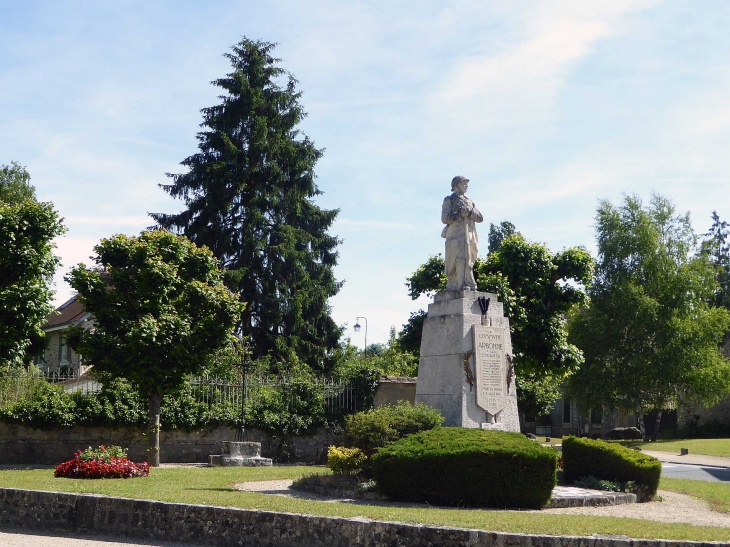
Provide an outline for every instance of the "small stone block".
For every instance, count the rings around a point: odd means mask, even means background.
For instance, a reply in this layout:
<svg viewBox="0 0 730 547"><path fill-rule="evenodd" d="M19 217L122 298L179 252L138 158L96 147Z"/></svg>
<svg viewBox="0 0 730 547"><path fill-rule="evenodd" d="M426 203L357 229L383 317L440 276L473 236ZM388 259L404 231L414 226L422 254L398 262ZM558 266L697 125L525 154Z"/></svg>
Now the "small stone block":
<svg viewBox="0 0 730 547"><path fill-rule="evenodd" d="M689 450L686 448L681 448L680 451L680 455L687 455L689 454Z"/></svg>
<svg viewBox="0 0 730 547"><path fill-rule="evenodd" d="M270 458L265 458L260 456L261 450L261 442L238 442L222 441L222 454L218 455L209 455L209 466L236 467L249 467L272 466L273 462Z"/></svg>

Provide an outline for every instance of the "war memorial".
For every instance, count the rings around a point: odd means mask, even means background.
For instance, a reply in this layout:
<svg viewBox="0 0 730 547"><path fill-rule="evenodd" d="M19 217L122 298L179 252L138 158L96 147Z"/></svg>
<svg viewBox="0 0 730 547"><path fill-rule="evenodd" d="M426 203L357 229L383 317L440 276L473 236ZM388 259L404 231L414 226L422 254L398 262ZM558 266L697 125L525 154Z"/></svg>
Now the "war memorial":
<svg viewBox="0 0 730 547"><path fill-rule="evenodd" d="M441 216L444 227L441 235L445 240L445 272L448 278L446 290L435 295L423 327L416 393L416 401L441 410L446 425L520 432L509 322L495 294L477 291L473 271L478 249L478 236L475 224L483 222L483 216L472 201L466 196L469 180L462 176L457 176L451 181L452 193L444 199Z"/></svg>

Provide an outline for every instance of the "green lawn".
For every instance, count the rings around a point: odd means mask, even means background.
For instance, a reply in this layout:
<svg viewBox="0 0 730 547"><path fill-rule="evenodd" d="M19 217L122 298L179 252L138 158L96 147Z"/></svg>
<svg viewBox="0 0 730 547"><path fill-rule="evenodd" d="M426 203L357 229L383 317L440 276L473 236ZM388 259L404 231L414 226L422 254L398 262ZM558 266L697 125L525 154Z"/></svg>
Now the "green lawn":
<svg viewBox="0 0 730 547"><path fill-rule="evenodd" d="M659 440L654 442L634 441L616 441L625 446L635 447L639 447L643 450L654 450L679 454L681 448L688 448L690 454L730 457L730 439L689 439L679 440L674 439L670 440Z"/></svg>
<svg viewBox="0 0 730 547"><path fill-rule="evenodd" d="M0 487L96 494L132 498L322 515L348 517L362 516L379 520L434 524L468 528L521 533L560 535L622 534L637 538L650 538L730 541L730 529L694 526L683 524L667 524L636 519L531 513L522 511L496 511L473 509L410 508L382 506L364 503L328 503L237 491L230 487L234 482L294 478L313 471L324 472L323 468L285 466L269 468L173 468L153 469L149 477L123 480L78 480L53 478L53 470L0 470ZM726 507L730 496L730 485L721 485L727 488L706 493L722 501L720 507ZM668 481L669 487L681 491L689 486Z"/></svg>

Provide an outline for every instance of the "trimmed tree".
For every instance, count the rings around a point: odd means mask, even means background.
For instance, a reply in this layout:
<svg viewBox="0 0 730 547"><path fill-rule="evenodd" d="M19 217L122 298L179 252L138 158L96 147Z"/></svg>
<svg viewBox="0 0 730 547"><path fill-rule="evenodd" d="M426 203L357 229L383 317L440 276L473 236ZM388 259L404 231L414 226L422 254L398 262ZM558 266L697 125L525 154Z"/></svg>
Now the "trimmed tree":
<svg viewBox="0 0 730 547"><path fill-rule="evenodd" d="M636 197L626 196L622 204L615 206L606 200L599 203L596 219L596 235L598 242L597 277L589 290L590 304L574 315L571 326L571 338L584 352L585 362L570 382L570 393L586 408L605 406L635 410L645 436L643 416L653 410L658 411L653 436L657 435L663 409L680 404L687 398L696 398L704 404L713 404L730 389L730 361L722 355L719 347L730 324L730 314L726 308L710 306L717 290L716 269L706 254L700 252L688 215L677 215L670 201L655 194L647 207Z"/></svg>
<svg viewBox="0 0 730 547"><path fill-rule="evenodd" d="M97 267L89 268L82 264L77 265L65 279L79 292L79 299L94 318L94 326L90 331L77 327L69 333L69 342L97 372L112 378L125 378L138 386L149 398L150 465L159 466L160 401L163 395L179 389L188 375L197 373L207 366L215 353L230 343L233 330L245 307L223 284L223 274L216 259L208 249L197 247L186 238L162 231L147 231L136 237L118 235L102 240L94 249Z"/></svg>
<svg viewBox="0 0 730 547"><path fill-rule="evenodd" d="M39 203L35 198L35 191L29 183L30 175L20 164L14 162L9 166L0 166L0 326L0 364L4 366L21 364L30 354L42 351L44 344L44 334L41 328L46 316L54 309L51 303L53 295L50 284L60 259L52 254L55 247L54 238L64 233L65 229L52 203Z"/></svg>
<svg viewBox="0 0 730 547"><path fill-rule="evenodd" d="M328 299L337 293L341 284L334 279L333 268L336 264L338 238L327 233L339 211L321 209L311 200L321 193L315 183L314 168L322 153L297 127L306 114L299 102L302 93L297 91L295 78L278 65L280 61L272 56L274 44L243 39L226 56L234 69L227 76L212 82L224 91L221 104L203 110L203 130L198 134L199 152L182 161L187 173L169 175L173 183L160 186L170 195L184 200L186 209L178 214L151 214L160 226L188 237L197 244L209 247L227 270L226 284L248 304L239 327L244 337L250 338L255 358L269 355L280 361L301 360L316 369L329 368L332 351L338 346L341 330L331 317Z"/></svg>

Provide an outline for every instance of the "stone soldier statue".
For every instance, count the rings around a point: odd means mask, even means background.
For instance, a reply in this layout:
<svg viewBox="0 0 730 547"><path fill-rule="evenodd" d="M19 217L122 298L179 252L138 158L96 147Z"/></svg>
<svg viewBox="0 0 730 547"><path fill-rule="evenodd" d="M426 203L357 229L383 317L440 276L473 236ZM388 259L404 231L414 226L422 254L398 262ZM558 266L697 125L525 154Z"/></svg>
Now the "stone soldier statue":
<svg viewBox="0 0 730 547"><path fill-rule="evenodd" d="M478 237L475 224L483 221L483 217L470 199L466 197L469 180L462 176L457 176L452 179L451 186L453 193L444 199L441 218L445 226L441 235L446 239L445 248L445 273L448 279L446 291L476 290L476 284L473 274L473 267L478 253Z"/></svg>

